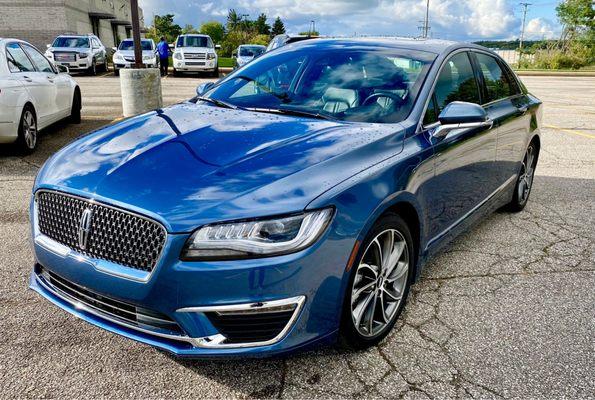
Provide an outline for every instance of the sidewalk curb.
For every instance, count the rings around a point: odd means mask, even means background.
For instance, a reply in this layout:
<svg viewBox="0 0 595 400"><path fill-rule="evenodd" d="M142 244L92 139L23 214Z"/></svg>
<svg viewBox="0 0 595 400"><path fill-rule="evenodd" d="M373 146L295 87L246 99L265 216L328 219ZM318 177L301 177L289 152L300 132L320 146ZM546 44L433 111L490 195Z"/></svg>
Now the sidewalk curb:
<svg viewBox="0 0 595 400"><path fill-rule="evenodd" d="M595 77L595 71L542 71L520 70L515 70L515 73L519 76L546 76L557 77L555 76L562 77Z"/></svg>

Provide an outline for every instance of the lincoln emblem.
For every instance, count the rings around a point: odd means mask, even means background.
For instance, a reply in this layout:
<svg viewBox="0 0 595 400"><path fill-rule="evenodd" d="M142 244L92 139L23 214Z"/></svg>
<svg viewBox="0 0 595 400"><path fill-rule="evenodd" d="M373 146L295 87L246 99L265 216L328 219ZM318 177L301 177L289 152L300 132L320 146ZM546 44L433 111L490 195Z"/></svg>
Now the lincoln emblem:
<svg viewBox="0 0 595 400"><path fill-rule="evenodd" d="M91 208L87 208L82 213L79 225L78 244L81 249L85 250L87 246L92 224L92 220L93 212Z"/></svg>

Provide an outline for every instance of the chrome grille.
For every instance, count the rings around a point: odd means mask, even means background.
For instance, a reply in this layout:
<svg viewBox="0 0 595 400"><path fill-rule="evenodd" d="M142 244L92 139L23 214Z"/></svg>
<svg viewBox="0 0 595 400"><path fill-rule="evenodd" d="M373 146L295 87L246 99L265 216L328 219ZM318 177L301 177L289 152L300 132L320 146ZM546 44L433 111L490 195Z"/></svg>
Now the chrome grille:
<svg viewBox="0 0 595 400"><path fill-rule="evenodd" d="M206 59L206 53L184 53L184 58L189 59Z"/></svg>
<svg viewBox="0 0 595 400"><path fill-rule="evenodd" d="M91 257L105 260L136 269L150 272L155 267L165 243L166 232L162 225L145 217L86 199L53 191L40 191L36 195L37 218L39 232L78 252ZM85 234L85 240L81 242L81 222L85 210L91 210L92 214L89 229Z"/></svg>
<svg viewBox="0 0 595 400"><path fill-rule="evenodd" d="M68 52L56 52L55 51L54 56L55 61L62 62L72 62L76 61L76 53Z"/></svg>

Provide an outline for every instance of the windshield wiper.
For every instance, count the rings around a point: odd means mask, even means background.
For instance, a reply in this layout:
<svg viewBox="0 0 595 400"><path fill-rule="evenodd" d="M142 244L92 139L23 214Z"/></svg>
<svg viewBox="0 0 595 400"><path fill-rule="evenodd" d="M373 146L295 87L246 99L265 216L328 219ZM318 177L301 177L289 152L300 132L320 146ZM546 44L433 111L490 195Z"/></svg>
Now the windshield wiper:
<svg viewBox="0 0 595 400"><path fill-rule="evenodd" d="M271 113L287 115L300 116L328 120L337 120L337 119L329 115L319 113L300 110L292 109L265 108L245 108L246 110L258 112Z"/></svg>
<svg viewBox="0 0 595 400"><path fill-rule="evenodd" d="M230 103L220 100L201 96L196 98L199 100L211 103L216 105L219 107L227 108L236 110L237 109L244 109L240 107Z"/></svg>

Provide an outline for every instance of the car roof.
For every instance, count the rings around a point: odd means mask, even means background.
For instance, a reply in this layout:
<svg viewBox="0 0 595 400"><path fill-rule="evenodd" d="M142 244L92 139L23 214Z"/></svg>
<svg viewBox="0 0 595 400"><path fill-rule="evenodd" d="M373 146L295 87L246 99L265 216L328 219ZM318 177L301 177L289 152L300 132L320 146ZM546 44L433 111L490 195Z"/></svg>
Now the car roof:
<svg viewBox="0 0 595 400"><path fill-rule="evenodd" d="M257 44L242 44L238 47L265 47L266 49L266 46Z"/></svg>
<svg viewBox="0 0 595 400"><path fill-rule="evenodd" d="M291 46L310 46L315 42L317 47L322 47L335 45L339 43L344 46L381 46L422 51L439 54L458 48L473 48L487 50L482 46L477 45L470 43L437 39L421 38L391 37L358 37L354 38L334 37L319 37L314 41L300 41L291 44Z"/></svg>

